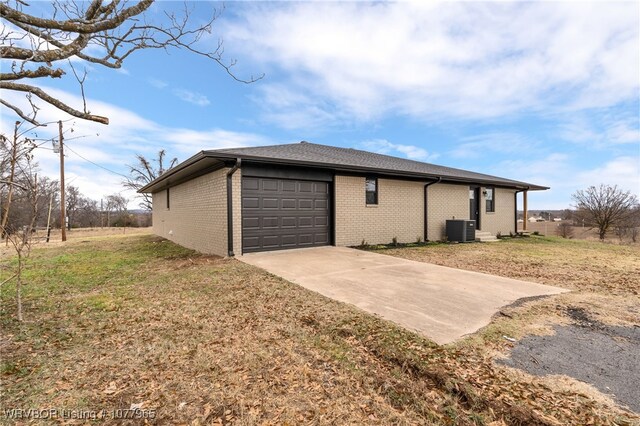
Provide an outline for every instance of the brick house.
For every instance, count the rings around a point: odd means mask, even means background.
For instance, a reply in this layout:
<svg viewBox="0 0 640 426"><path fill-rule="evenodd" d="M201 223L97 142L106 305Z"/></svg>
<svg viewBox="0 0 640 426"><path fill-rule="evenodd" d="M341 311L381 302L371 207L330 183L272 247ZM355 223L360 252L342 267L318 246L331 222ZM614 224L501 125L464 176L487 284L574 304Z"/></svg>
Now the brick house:
<svg viewBox="0 0 640 426"><path fill-rule="evenodd" d="M437 241L445 238L445 223L447 219L474 219L477 229L494 234L516 232L517 192L523 192L526 209L526 191L549 189L544 187L488 175L358 150L302 142L294 144L202 151L167 172L139 191L153 194L153 232L184 246L206 253L227 256L251 252L326 245L353 246L365 242L371 244L389 243L395 238L398 242Z"/></svg>

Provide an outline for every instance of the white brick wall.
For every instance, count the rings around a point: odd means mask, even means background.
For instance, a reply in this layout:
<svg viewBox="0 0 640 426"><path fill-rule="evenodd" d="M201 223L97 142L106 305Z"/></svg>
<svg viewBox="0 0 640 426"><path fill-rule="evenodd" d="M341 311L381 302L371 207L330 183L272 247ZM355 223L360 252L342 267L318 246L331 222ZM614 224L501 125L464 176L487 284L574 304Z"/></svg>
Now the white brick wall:
<svg viewBox="0 0 640 426"><path fill-rule="evenodd" d="M153 227L154 233L177 243L185 247L194 249L204 253L226 256L227 250L226 173L228 169L221 169L170 188L170 208L166 209L166 191L161 191L153 194ZM235 173L234 178L239 179L239 173ZM239 218L237 223L241 226Z"/></svg>
<svg viewBox="0 0 640 426"><path fill-rule="evenodd" d="M514 206L515 201L514 196L515 190L507 189L495 188L495 213L490 213L486 212L486 202L484 196L481 196L481 230L490 232L495 235L500 232L503 235L507 235L511 232L515 233L514 224L515 216Z"/></svg>
<svg viewBox="0 0 640 426"><path fill-rule="evenodd" d="M378 205L368 207L365 203L365 177L336 176L335 184L336 210L335 214L336 232L336 245L341 246L359 245L363 240L370 244L390 243L395 236L400 243L415 242L418 237L422 238L424 233L424 214L423 183L418 182L382 179L378 179Z"/></svg>
<svg viewBox="0 0 640 426"><path fill-rule="evenodd" d="M447 219L469 219L470 208L469 207L469 186L437 183L428 187L428 237L429 241L439 241L445 239L445 228Z"/></svg>

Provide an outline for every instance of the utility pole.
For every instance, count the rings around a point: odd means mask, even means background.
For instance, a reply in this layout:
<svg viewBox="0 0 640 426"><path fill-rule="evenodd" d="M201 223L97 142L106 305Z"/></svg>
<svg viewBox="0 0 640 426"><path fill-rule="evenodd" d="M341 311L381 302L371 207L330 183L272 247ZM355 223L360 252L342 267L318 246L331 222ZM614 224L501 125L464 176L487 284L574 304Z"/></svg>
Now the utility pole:
<svg viewBox="0 0 640 426"><path fill-rule="evenodd" d="M63 137L62 122L60 119L59 124L59 142L60 164L60 189L61 193L60 200L61 231L62 242L66 242L66 227L65 196L64 166L64 160Z"/></svg>

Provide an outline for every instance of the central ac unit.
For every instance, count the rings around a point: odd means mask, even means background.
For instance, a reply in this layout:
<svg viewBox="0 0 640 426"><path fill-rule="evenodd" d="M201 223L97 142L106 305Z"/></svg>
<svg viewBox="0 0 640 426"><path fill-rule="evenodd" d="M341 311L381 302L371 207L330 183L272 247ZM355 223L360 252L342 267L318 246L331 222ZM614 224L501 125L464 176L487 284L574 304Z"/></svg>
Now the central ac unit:
<svg viewBox="0 0 640 426"><path fill-rule="evenodd" d="M475 236L476 224L474 220L457 220L446 220L446 233L447 241L454 242L471 242L475 241Z"/></svg>

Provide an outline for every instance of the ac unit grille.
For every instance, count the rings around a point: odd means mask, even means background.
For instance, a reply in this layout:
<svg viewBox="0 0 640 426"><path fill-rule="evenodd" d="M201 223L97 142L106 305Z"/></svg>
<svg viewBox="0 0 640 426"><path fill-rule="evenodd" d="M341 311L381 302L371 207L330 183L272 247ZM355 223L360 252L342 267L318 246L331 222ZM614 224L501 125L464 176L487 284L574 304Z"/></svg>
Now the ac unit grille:
<svg viewBox="0 0 640 426"><path fill-rule="evenodd" d="M446 233L447 241L454 242L470 242L475 241L475 235L476 225L474 220L446 220Z"/></svg>

